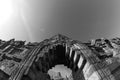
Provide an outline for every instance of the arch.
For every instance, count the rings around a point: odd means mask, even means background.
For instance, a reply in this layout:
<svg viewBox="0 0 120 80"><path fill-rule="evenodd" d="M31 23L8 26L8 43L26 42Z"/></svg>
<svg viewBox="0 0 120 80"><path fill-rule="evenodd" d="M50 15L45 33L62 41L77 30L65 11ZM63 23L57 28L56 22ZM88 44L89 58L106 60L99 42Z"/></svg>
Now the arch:
<svg viewBox="0 0 120 80"><path fill-rule="evenodd" d="M81 67L79 67L79 64L81 60L83 55L80 54L82 54L80 50L79 49L74 47L74 45L70 45L70 48L69 45L67 44L66 45L64 44L64 45L60 43L56 43L58 44L52 44L43 48L42 49L39 53L40 54L44 54L43 56L39 57L37 62L33 62L32 67L31 65L29 72L27 73L32 73L30 72L31 70L34 71L34 70L31 69L37 68L39 73L40 71L42 75L48 75L46 74L47 72L47 71L53 67L58 64L63 64L69 68L71 68L71 69L75 75L76 74L79 78L79 74L77 73L83 74L79 71L82 71L82 69L84 66L86 62L86 61L84 58L82 64L81 63ZM21 79L24 80L24 79L25 78ZM67 45L68 45L68 46L66 46Z"/></svg>

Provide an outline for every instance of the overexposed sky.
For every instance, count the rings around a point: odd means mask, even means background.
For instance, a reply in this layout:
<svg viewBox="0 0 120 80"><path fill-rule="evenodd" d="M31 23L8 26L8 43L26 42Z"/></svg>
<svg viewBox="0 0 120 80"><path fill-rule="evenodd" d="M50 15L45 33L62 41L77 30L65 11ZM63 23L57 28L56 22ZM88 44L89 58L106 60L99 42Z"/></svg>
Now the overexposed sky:
<svg viewBox="0 0 120 80"><path fill-rule="evenodd" d="M55 76L56 76L59 71L64 79L65 78L67 77L65 76L69 77L71 75L72 71L71 69L67 68L67 66L61 65L56 65L56 66L49 70L48 73L48 74L52 76L52 75Z"/></svg>
<svg viewBox="0 0 120 80"><path fill-rule="evenodd" d="M8 40L12 38L29 41L40 41L50 37L58 33L64 34L65 35L74 39L77 39L81 41L86 41L92 38L96 38L105 37L109 38L118 36L119 38L120 34L120 31L119 33L120 27L120 1L118 0L79 0L77 1L69 0L25 0L9 0L12 1L13 11L13 13L9 19L2 25L0 25L0 38L3 39Z"/></svg>

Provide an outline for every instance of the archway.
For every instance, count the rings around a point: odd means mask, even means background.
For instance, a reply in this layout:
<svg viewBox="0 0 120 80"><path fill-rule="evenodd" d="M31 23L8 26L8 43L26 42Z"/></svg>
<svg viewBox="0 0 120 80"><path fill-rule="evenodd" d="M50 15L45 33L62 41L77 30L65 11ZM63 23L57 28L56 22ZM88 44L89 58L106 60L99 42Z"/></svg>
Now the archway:
<svg viewBox="0 0 120 80"><path fill-rule="evenodd" d="M39 53L40 54L41 54L41 56L39 56L39 59L37 61L33 62L32 66L31 66L29 71L27 75L23 75L22 80L42 80L40 79L45 80L50 80L50 76L47 74L48 70L55 66L55 65L62 64L63 64L72 70L72 72L74 80L78 80L80 79L85 80L81 70L82 70L83 67L84 67L84 63L86 63L86 62L84 59L83 62L80 63L80 54L75 53L78 51L76 51L70 47L67 48L66 45L58 44L51 44L53 45L49 45L43 48ZM82 67L81 67L77 64L80 64ZM43 54L44 54L43 57L42 54Z"/></svg>

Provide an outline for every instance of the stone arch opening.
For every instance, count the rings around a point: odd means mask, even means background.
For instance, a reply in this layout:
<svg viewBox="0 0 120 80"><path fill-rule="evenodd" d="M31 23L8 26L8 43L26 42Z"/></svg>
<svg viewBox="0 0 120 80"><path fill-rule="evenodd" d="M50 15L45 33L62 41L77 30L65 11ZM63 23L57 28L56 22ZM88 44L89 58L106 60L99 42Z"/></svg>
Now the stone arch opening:
<svg viewBox="0 0 120 80"><path fill-rule="evenodd" d="M80 54L76 54L76 51L73 49L74 50L70 51L71 49L69 48L68 50L66 47L65 45L57 44L59 45L55 45L50 48L47 47L46 50L44 50L43 54L45 55L41 56L40 56L38 60L34 62L33 62L32 66L31 66L29 71L28 74L24 75L23 74L22 80L41 80L39 79L46 80L50 80L50 76L47 74L48 70L55 66L55 65L62 64L63 64L72 70L72 72L74 75L72 76L76 76L76 74L79 75L81 74L81 72L78 66L79 60L80 60L79 57L80 59ZM41 54L42 54L42 52L38 53ZM67 50L67 51L66 53L66 48ZM84 66L83 64L82 66Z"/></svg>
<svg viewBox="0 0 120 80"><path fill-rule="evenodd" d="M52 50L53 55L52 53L53 56L54 54L54 58L52 59L52 63L53 62L51 66L55 66L57 64L64 64L66 67L68 64L69 59L67 58L66 57L65 52L66 54L65 50L66 52L65 46L59 45L56 46L52 48L54 49L50 49L49 51L49 55L51 55L51 50ZM50 66L50 68L51 68L51 67Z"/></svg>

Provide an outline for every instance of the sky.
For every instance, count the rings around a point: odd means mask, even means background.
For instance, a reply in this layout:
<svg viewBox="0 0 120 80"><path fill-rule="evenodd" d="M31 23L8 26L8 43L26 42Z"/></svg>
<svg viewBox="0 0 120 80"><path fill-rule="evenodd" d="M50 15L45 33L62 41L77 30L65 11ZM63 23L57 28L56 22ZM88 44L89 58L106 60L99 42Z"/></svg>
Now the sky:
<svg viewBox="0 0 120 80"><path fill-rule="evenodd" d="M73 39L83 41L87 41L91 39L104 37L107 38L120 37L120 8L119 10L120 5L120 1L118 0L75 0L77 1L69 0L9 0L12 1L13 13L9 19L1 25L0 26L0 39L8 40L12 38L14 38L18 40L26 40L27 42L32 41L30 42L35 42L35 41L39 42L47 38L49 38L59 33L67 36ZM4 9L7 10L7 8Z"/></svg>
<svg viewBox="0 0 120 80"><path fill-rule="evenodd" d="M68 66L61 65L57 65L54 67L51 68L53 69L49 69L48 74L52 77L53 75L53 77L57 76L57 73L60 72L62 77L65 78L67 77L65 76L69 77L70 77L70 76L72 72L73 71L69 68L66 67Z"/></svg>

